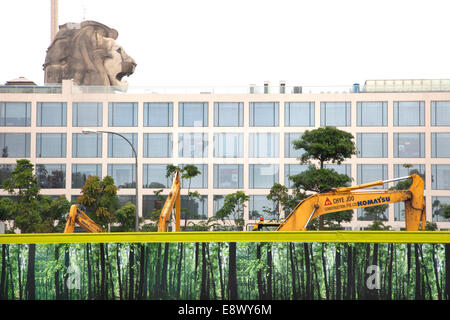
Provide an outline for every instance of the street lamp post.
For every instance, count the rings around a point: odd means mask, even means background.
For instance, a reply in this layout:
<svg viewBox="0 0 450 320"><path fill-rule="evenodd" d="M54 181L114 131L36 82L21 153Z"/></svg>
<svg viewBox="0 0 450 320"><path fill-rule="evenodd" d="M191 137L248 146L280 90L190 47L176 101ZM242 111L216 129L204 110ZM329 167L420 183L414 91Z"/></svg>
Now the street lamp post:
<svg viewBox="0 0 450 320"><path fill-rule="evenodd" d="M135 170L136 178L135 195L136 199L135 204L136 209L135 222L135 231L138 232L139 230L139 203L138 182L138 158L137 153L132 143L125 137L121 134L114 132L110 131L98 130L88 128L84 128L82 131L83 134L88 134L107 133L114 134L119 136L125 140L131 147L135 158Z"/></svg>

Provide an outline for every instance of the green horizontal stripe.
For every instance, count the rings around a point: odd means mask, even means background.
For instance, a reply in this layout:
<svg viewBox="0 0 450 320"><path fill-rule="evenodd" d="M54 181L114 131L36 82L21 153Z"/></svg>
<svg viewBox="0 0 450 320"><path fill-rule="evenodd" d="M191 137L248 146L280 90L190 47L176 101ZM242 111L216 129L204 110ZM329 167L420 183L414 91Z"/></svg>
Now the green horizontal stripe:
<svg viewBox="0 0 450 320"><path fill-rule="evenodd" d="M58 233L36 234L0 234L0 244L57 243L133 243L172 242L327 242L334 243L338 242L357 243L450 243L450 232L446 231L333 231L319 231L285 232L268 231L252 232L226 231L222 232L171 232L163 233L153 232L131 233L78 233L64 234Z"/></svg>

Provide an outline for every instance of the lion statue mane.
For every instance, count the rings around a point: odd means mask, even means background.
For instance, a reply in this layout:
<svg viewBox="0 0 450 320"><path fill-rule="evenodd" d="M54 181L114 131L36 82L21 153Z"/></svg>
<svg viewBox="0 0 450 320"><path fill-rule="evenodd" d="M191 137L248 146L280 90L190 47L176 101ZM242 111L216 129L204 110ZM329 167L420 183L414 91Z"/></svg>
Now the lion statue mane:
<svg viewBox="0 0 450 320"><path fill-rule="evenodd" d="M45 62L43 66L45 74L44 82L47 84L53 84L62 83L62 80L71 79L78 85L117 86L127 86L126 81L122 81L122 77L131 75L134 71L136 66L135 62L116 41L118 35L117 31L103 24L93 21L84 21L80 23L69 23L59 26L59 30L47 51Z"/></svg>

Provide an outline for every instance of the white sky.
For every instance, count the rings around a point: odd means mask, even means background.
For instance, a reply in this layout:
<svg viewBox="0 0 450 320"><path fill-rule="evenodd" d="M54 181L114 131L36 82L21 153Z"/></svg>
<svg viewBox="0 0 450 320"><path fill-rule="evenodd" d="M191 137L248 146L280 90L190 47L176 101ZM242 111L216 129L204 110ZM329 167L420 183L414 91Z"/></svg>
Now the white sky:
<svg viewBox="0 0 450 320"><path fill-rule="evenodd" d="M349 85L371 79L403 79L450 78L450 24L449 13L450 1L446 0L308 0L129 0L59 0L59 24L89 20L95 20L118 30L119 34L117 41L137 63L136 72L127 79L130 86L142 86L247 85L253 83L261 86L266 79L276 86L281 79L287 81L287 85ZM2 49L0 64L0 84L23 75L42 86L44 75L42 67L50 40L50 0L0 0L0 37Z"/></svg>

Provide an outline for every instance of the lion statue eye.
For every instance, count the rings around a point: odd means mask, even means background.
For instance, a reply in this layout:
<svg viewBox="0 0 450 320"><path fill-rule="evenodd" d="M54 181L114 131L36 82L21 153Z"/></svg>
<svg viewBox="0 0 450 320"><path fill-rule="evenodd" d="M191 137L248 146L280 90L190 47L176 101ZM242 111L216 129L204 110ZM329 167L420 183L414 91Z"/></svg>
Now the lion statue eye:
<svg viewBox="0 0 450 320"><path fill-rule="evenodd" d="M116 49L116 52L121 53L122 53L122 48L120 47Z"/></svg>

